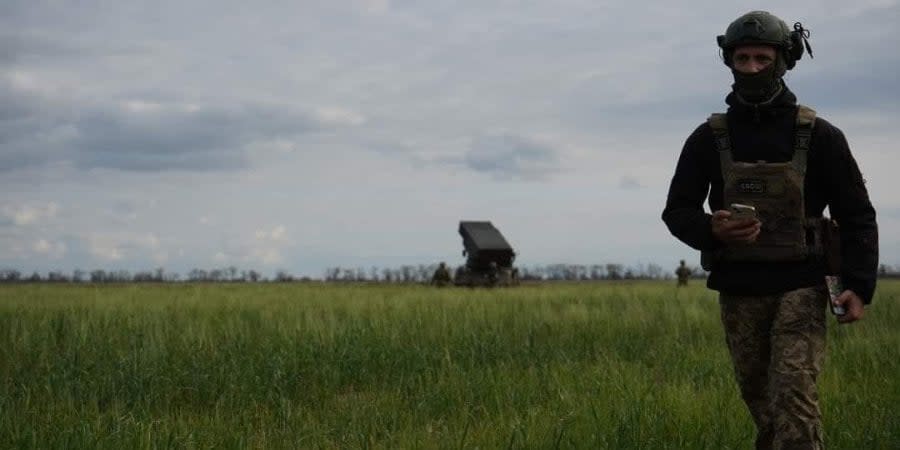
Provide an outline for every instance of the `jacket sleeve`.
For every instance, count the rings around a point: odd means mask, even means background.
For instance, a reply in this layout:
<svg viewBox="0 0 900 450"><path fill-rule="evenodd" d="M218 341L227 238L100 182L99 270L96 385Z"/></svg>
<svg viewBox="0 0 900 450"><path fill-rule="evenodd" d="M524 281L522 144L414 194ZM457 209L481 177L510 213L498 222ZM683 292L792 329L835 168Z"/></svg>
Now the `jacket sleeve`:
<svg viewBox="0 0 900 450"><path fill-rule="evenodd" d="M711 250L718 247L720 243L712 236L711 214L704 212L703 205L709 191L710 178L704 156L704 151L707 155L713 147L712 130L704 123L697 128L686 141L680 155L669 189L666 204L662 214L662 219L675 237L696 250Z"/></svg>
<svg viewBox="0 0 900 450"><path fill-rule="evenodd" d="M827 188L827 198L830 212L839 225L841 244L841 274L844 287L857 293L867 305L871 302L876 284L878 260L878 233L875 210L869 198L864 179L843 133L825 120L817 119L816 130L812 151L818 148L826 152L825 167L828 181Z"/></svg>

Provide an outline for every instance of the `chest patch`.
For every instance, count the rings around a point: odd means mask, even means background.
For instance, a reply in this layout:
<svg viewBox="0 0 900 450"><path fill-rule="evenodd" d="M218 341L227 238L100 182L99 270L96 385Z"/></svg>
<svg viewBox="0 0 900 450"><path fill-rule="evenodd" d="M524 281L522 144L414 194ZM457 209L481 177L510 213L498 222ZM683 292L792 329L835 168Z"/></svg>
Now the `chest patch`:
<svg viewBox="0 0 900 450"><path fill-rule="evenodd" d="M767 191L767 184L765 180L761 179L755 179L745 178L737 180L736 185L736 189L739 193L746 194L765 194Z"/></svg>

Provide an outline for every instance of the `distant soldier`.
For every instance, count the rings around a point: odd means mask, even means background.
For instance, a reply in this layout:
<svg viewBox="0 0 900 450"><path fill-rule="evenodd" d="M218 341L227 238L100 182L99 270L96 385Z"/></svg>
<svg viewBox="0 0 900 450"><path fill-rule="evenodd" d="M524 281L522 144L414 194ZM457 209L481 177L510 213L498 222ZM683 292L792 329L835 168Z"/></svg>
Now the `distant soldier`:
<svg viewBox="0 0 900 450"><path fill-rule="evenodd" d="M689 278L692 272L690 268L686 266L685 260L681 260L680 265L675 271L678 281L676 286L687 286Z"/></svg>
<svg viewBox="0 0 900 450"><path fill-rule="evenodd" d="M443 287L448 285L451 281L450 273L446 266L445 262L441 262L438 267L435 271L432 277L431 283L439 287Z"/></svg>

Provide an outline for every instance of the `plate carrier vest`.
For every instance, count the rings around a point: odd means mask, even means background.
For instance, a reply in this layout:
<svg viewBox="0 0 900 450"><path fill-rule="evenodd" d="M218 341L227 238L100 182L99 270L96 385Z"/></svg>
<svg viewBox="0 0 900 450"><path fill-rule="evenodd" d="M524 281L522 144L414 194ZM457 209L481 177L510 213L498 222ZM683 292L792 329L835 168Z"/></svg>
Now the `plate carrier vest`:
<svg viewBox="0 0 900 450"><path fill-rule="evenodd" d="M704 252L701 258L706 269L718 262L777 262L804 261L822 254L821 224L822 218L805 218L804 183L807 166L807 159L816 113L810 108L800 105L797 112L793 156L791 161L779 163L768 163L764 161L753 163L734 161L726 114L714 113L708 119L718 152L723 181L723 199L726 209L732 202L755 206L762 230L753 244L723 247L712 252Z"/></svg>

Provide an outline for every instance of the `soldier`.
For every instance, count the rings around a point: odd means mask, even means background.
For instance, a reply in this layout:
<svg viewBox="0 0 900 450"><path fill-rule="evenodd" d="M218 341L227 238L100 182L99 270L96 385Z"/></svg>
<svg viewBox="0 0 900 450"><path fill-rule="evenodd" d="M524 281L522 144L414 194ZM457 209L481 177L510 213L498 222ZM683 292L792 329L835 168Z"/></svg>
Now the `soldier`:
<svg viewBox="0 0 900 450"><path fill-rule="evenodd" d="M443 287L448 285L451 281L450 273L446 266L445 262L441 262L438 267L433 274L432 278L431 283L439 287Z"/></svg>
<svg viewBox="0 0 900 450"><path fill-rule="evenodd" d="M678 269L677 267L675 273L678 279L677 286L687 286L689 278L692 272L691 269L686 266L685 260L681 260Z"/></svg>
<svg viewBox="0 0 900 450"><path fill-rule="evenodd" d="M822 435L816 383L825 352L826 307L829 300L818 242L821 231L816 229L826 205L839 224L843 259L840 268L845 289L835 299L847 312L836 320L846 324L861 319L874 293L878 255L876 216L859 169L840 130L807 107L797 105L795 96L782 79L801 57L805 48L813 57L807 40L809 33L798 21L791 30L781 19L765 11L752 11L732 22L718 39L724 62L733 73L734 83L725 101L729 106L726 114L713 114L708 121L697 127L684 144L671 184L662 217L672 234L688 245L703 252L703 267L710 271L706 286L719 292L721 316L739 387L757 428L756 448L822 448ZM728 208L733 202L755 206L757 217L736 218ZM710 215L702 207L709 191Z"/></svg>

